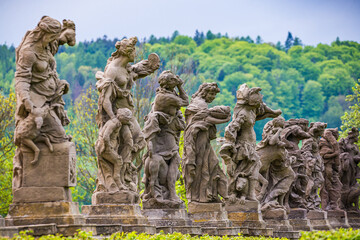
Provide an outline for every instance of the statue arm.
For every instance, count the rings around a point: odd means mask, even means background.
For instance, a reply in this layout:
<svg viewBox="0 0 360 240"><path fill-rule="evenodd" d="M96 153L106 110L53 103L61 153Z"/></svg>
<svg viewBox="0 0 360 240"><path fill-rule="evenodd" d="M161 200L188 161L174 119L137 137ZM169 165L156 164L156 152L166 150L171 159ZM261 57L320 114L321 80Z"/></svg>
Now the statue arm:
<svg viewBox="0 0 360 240"><path fill-rule="evenodd" d="M16 91L19 96L22 103L24 104L27 111L31 112L33 105L30 99L30 93L29 95L30 90L32 74L32 68L36 60L36 57L34 53L29 51L24 51L19 55L19 59L17 62L15 77L15 87Z"/></svg>
<svg viewBox="0 0 360 240"><path fill-rule="evenodd" d="M178 85L179 95L179 96L181 99L180 106L183 107L188 106L189 104L188 96L183 88L183 87L182 83L181 85Z"/></svg>
<svg viewBox="0 0 360 240"><path fill-rule="evenodd" d="M274 118L282 114L282 111L280 109L276 110L274 110L270 108L264 103L262 103L257 112L256 121L257 121L268 118Z"/></svg>
<svg viewBox="0 0 360 240"><path fill-rule="evenodd" d="M138 79L143 78L151 74L156 71L159 67L159 58L155 53L154 55L153 53L149 55L149 59L147 60L143 60L131 66L131 69L133 73L136 73L133 76L133 80L137 80Z"/></svg>

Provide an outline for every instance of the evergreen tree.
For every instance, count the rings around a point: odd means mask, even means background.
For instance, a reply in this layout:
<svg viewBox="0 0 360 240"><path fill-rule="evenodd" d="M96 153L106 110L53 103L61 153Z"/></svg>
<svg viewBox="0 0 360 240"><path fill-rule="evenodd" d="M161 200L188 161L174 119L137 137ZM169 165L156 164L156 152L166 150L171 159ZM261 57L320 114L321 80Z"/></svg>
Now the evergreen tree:
<svg viewBox="0 0 360 240"><path fill-rule="evenodd" d="M262 38L258 35L256 38L256 44L262 44L263 42Z"/></svg>
<svg viewBox="0 0 360 240"><path fill-rule="evenodd" d="M285 49L286 53L293 45L294 41L294 39L292 35L291 32L288 32L288 34L287 38L285 42Z"/></svg>
<svg viewBox="0 0 360 240"><path fill-rule="evenodd" d="M302 46L303 45L301 40L299 39L301 38L295 37L293 44L293 46L297 46L298 45Z"/></svg>
<svg viewBox="0 0 360 240"><path fill-rule="evenodd" d="M197 30L196 30L194 38L193 38L196 43L198 46L202 44L203 43L205 39L204 37L204 33L202 31L201 33Z"/></svg>
<svg viewBox="0 0 360 240"><path fill-rule="evenodd" d="M176 30L175 30L172 35L170 41L172 42L179 34L180 33Z"/></svg>
<svg viewBox="0 0 360 240"><path fill-rule="evenodd" d="M206 34L206 38L207 40L211 40L216 38L216 35L214 34L209 30Z"/></svg>

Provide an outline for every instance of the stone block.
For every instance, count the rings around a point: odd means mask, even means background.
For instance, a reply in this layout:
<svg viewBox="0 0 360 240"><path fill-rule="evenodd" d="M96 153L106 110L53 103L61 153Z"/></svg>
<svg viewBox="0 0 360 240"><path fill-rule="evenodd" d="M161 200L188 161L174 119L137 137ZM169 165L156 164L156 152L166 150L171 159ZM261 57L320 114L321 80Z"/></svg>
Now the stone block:
<svg viewBox="0 0 360 240"><path fill-rule="evenodd" d="M65 236L72 236L77 233L77 232L80 228L83 231L92 232L94 236L105 235L110 235L117 232L121 232L122 230L122 226L118 224L74 224L70 225L59 225L57 226L58 232L59 233Z"/></svg>
<svg viewBox="0 0 360 240"><path fill-rule="evenodd" d="M23 154L23 172L22 187L72 187L76 186L76 155L75 144L72 142L65 142L63 143L53 144L54 151L50 152L47 146L43 144L37 144L40 150L39 161L35 164L30 163L33 159L34 155L33 151L25 147L20 147Z"/></svg>
<svg viewBox="0 0 360 240"><path fill-rule="evenodd" d="M225 209L228 213L233 212L256 212L256 213L260 212L260 203L259 205L258 201L251 201L247 200L246 199L245 204L241 204L239 200L233 203L227 202L226 201L225 208Z"/></svg>
<svg viewBox="0 0 360 240"><path fill-rule="evenodd" d="M360 227L360 212L356 211L348 211L347 214L348 222L350 226L354 229L359 229Z"/></svg>
<svg viewBox="0 0 360 240"><path fill-rule="evenodd" d="M15 189L13 195L13 203L30 202L42 202L65 201L71 201L71 192L69 188L65 187L20 187L22 188Z"/></svg>
<svg viewBox="0 0 360 240"><path fill-rule="evenodd" d="M224 204L220 203L206 203L190 202L188 205L188 212L192 214L194 213L211 212L220 212L225 211Z"/></svg>
<svg viewBox="0 0 360 240"><path fill-rule="evenodd" d="M141 214L141 210L139 204L105 204L101 205L86 205L82 206L82 214L84 215L87 224L124 224L133 225L144 224L148 224L147 219Z"/></svg>
<svg viewBox="0 0 360 240"><path fill-rule="evenodd" d="M40 203L17 203L11 204L9 208L9 212L5 219L6 226L19 226L23 225L46 224L54 223L57 224L84 224L86 219L80 214L79 209L78 203L72 202L42 202Z"/></svg>
<svg viewBox="0 0 360 240"><path fill-rule="evenodd" d="M350 228L350 226L348 223L347 215L345 211L339 210L329 210L331 211L327 211L327 216L330 226L335 229L342 228Z"/></svg>
<svg viewBox="0 0 360 240"><path fill-rule="evenodd" d="M150 224L157 226L157 227L162 226L189 226L191 225L191 221L189 218L185 209L142 209L142 214L146 217Z"/></svg>
<svg viewBox="0 0 360 240"><path fill-rule="evenodd" d="M263 219L274 219L283 220L288 219L288 217L286 211L282 209L270 209L272 210L267 210L263 212L262 211L262 215Z"/></svg>
<svg viewBox="0 0 360 240"><path fill-rule="evenodd" d="M202 227L202 233L205 234L213 236L238 236L238 235L241 231L239 227Z"/></svg>
<svg viewBox="0 0 360 240"><path fill-rule="evenodd" d="M134 231L138 233L145 233L152 234L156 234L156 228L155 226L147 225L122 225L123 232L129 233Z"/></svg>
<svg viewBox="0 0 360 240"><path fill-rule="evenodd" d="M189 217L192 221L193 225L205 227L231 227L232 225L228 218L227 213L222 203L202 203L192 202L188 204L188 209Z"/></svg>
<svg viewBox="0 0 360 240"><path fill-rule="evenodd" d="M290 209L290 211L288 215L289 222L295 231L312 231L313 229L309 220L308 218L307 220L307 211L306 209L298 208L293 208L295 209Z"/></svg>
<svg viewBox="0 0 360 240"><path fill-rule="evenodd" d="M327 212L320 210L310 210L307 214L307 218L308 218L313 229L314 230L331 230L332 228L329 223L327 217Z"/></svg>
<svg viewBox="0 0 360 240"><path fill-rule="evenodd" d="M162 200L154 198L152 198L148 200L143 200L143 209L184 209L185 207L184 203L182 202L178 202L167 200Z"/></svg>
<svg viewBox="0 0 360 240"><path fill-rule="evenodd" d="M111 193L107 192L97 192L92 195L92 205L109 204L135 204L139 202L139 194L131 191L122 191L120 192Z"/></svg>
<svg viewBox="0 0 360 240"><path fill-rule="evenodd" d="M36 236L49 235L53 235L57 233L57 229L56 224L39 224L37 225L17 226L0 227L0 236L12 238L14 234L18 234L20 231L24 231L28 230L29 231L33 231L28 235Z"/></svg>
<svg viewBox="0 0 360 240"><path fill-rule="evenodd" d="M300 233L297 231L274 231L274 237L281 238L286 238L290 240L296 240L300 238Z"/></svg>
<svg viewBox="0 0 360 240"><path fill-rule="evenodd" d="M273 228L257 228L249 227L248 230L248 235L251 236L259 236L272 237L273 235Z"/></svg>
<svg viewBox="0 0 360 240"><path fill-rule="evenodd" d="M156 227L157 233L160 233L161 230L164 234L179 232L177 233L188 234L192 236L201 235L202 235L202 231L201 227L191 226L158 226L160 227Z"/></svg>
<svg viewBox="0 0 360 240"><path fill-rule="evenodd" d="M5 220L1 215L0 217L0 227L4 227L5 225Z"/></svg>

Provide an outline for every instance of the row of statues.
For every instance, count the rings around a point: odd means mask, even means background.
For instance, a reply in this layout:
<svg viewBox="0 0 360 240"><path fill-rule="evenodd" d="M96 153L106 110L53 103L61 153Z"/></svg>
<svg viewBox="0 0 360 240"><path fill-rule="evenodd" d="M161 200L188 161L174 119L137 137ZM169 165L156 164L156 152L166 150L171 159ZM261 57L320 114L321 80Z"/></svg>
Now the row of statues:
<svg viewBox="0 0 360 240"><path fill-rule="evenodd" d="M117 42L104 70L96 73L96 87L99 92L97 122L99 135L95 145L98 167L95 195L105 194L107 203L138 202L142 198L144 208L182 208L184 204L176 194L175 182L183 175L188 202L210 203L223 202L232 205L242 205L249 201L259 201L262 210L302 208L309 210L320 209L333 210L358 210L360 187L358 183L360 154L357 145L359 130L353 127L347 138L337 141L339 135L337 129L327 129L325 123L318 122L310 123L305 119L292 119L285 121L280 110L273 110L262 101L261 88L242 84L236 94L237 101L232 116L230 106L209 106L220 91L217 83L203 83L190 100L183 87L184 81L170 71L163 71L158 78L159 86L150 113L146 116L144 128L140 128L135 116L131 89L136 81L155 72L160 67L160 60L157 54L151 53L147 59L131 65L135 58L137 38L133 37ZM28 147L34 152L31 165L39 164L39 143L45 144L50 152L54 151L53 144L71 141L71 136L66 135L64 128L70 122L65 110L62 96L69 91L69 84L64 80L60 80L56 72L56 63L54 57L60 45L67 44L71 46L75 44L75 24L68 19L62 23L45 15L34 30L27 32L16 52L16 65L15 84L17 100L15 142L18 147L14 159L13 189L23 187L24 154L21 147ZM226 174L222 169L211 143L216 138L216 125L230 122L225 129L225 136L220 149L220 156L226 165ZM137 168L132 161L146 148L143 158L145 191L140 196L137 190ZM273 118L264 127L261 141L257 144L254 128L255 122L267 118ZM182 130L184 142L184 153L182 159L179 154L179 144ZM121 195L120 200L111 196ZM180 108L186 108L184 115Z"/></svg>

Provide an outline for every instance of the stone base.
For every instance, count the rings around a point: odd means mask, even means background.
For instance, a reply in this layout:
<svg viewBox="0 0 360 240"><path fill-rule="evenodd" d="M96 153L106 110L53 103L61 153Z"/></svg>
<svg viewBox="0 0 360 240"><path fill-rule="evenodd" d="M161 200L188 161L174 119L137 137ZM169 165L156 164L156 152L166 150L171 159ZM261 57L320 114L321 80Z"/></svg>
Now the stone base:
<svg viewBox="0 0 360 240"><path fill-rule="evenodd" d="M239 202L231 203L227 202L225 206L225 209L228 213L228 219L232 222L234 226L244 227L255 228L264 228L266 225L264 221L263 220L261 212L259 203L256 201L246 201L245 204L240 204Z"/></svg>
<svg viewBox="0 0 360 240"><path fill-rule="evenodd" d="M143 205L143 209L184 209L185 207L184 203L181 201L177 202L175 201L163 200L152 198L151 199L145 200L142 201Z"/></svg>
<svg viewBox="0 0 360 240"><path fill-rule="evenodd" d="M107 192L97 192L92 195L92 205L109 204L137 204L139 201L139 194L135 192L131 191L123 191L111 193Z"/></svg>
<svg viewBox="0 0 360 240"><path fill-rule="evenodd" d="M177 232L184 234L189 234L192 236L198 235L202 235L202 229L201 227L191 226L162 226L160 227L156 227L157 233L160 233L161 231L165 234L171 234Z"/></svg>
<svg viewBox="0 0 360 240"><path fill-rule="evenodd" d="M19 226L39 224L47 224L54 223L58 225L75 224L84 224L86 219L80 214L79 209L78 203L74 202L42 202L40 203L17 203L11 204L9 208L9 212L5 219L6 226Z"/></svg>
<svg viewBox="0 0 360 240"><path fill-rule="evenodd" d="M239 236L237 235L241 232L241 228L239 227L202 227L202 233L205 234L212 236Z"/></svg>
<svg viewBox="0 0 360 240"><path fill-rule="evenodd" d="M297 208L293 208L295 209L291 209L289 215L288 213L288 217L290 224L293 228L293 230L298 231L312 231L313 229L310 222L307 218L307 210L305 209Z"/></svg>
<svg viewBox="0 0 360 240"><path fill-rule="evenodd" d="M5 219L4 218L0 216L0 227L4 227L5 225Z"/></svg>
<svg viewBox="0 0 360 240"><path fill-rule="evenodd" d="M69 188L65 187L21 187L21 188L14 190L13 202L15 203L28 202L32 203L39 202L48 202L65 201L70 202L72 201L71 192Z"/></svg>
<svg viewBox="0 0 360 240"><path fill-rule="evenodd" d="M31 235L36 236L49 235L53 235L57 233L57 231L56 224L41 224L37 225L17 226L0 227L0 236L11 238L16 234L19 234L20 231L25 231L27 230L32 231Z"/></svg>
<svg viewBox="0 0 360 240"><path fill-rule="evenodd" d="M174 226L191 226L191 221L189 218L185 209L143 209L142 212L143 216L144 216L148 219L149 224L154 225L157 227Z"/></svg>
<svg viewBox="0 0 360 240"><path fill-rule="evenodd" d="M188 204L188 209L189 217L192 221L193 225L197 226L208 227L231 227L232 223L230 222L228 218L227 213L224 208L222 203L202 203L192 202Z"/></svg>
<svg viewBox="0 0 360 240"><path fill-rule="evenodd" d="M309 220L313 230L331 230L332 228L329 223L327 217L327 212L319 210L310 210L307 214L306 216Z"/></svg>
<svg viewBox="0 0 360 240"><path fill-rule="evenodd" d="M291 240L295 240L299 239L301 235L300 234L298 231L275 231L274 233L274 237L279 238L285 238Z"/></svg>
<svg viewBox="0 0 360 240"><path fill-rule="evenodd" d="M273 233L273 228L255 228L249 227L247 231L248 231L248 236L259 236L272 237L274 232Z"/></svg>
<svg viewBox="0 0 360 240"><path fill-rule="evenodd" d="M347 217L349 225L354 229L360 229L360 212L356 211L347 211Z"/></svg>
<svg viewBox="0 0 360 240"><path fill-rule="evenodd" d="M141 214L141 210L139 205L135 204L105 204L101 205L86 205L82 206L82 214L84 215L87 224L110 224L141 225L148 224L147 219Z"/></svg>
<svg viewBox="0 0 360 240"><path fill-rule="evenodd" d="M348 223L347 215L345 211L339 210L331 210L327 211L327 216L330 226L335 229L342 228L350 228L350 226Z"/></svg>
<svg viewBox="0 0 360 240"><path fill-rule="evenodd" d="M293 231L293 227L290 224L286 211L282 209L272 209L274 210L269 210L262 212L264 221L265 221L268 228L272 228L274 229L274 233L280 231Z"/></svg>

